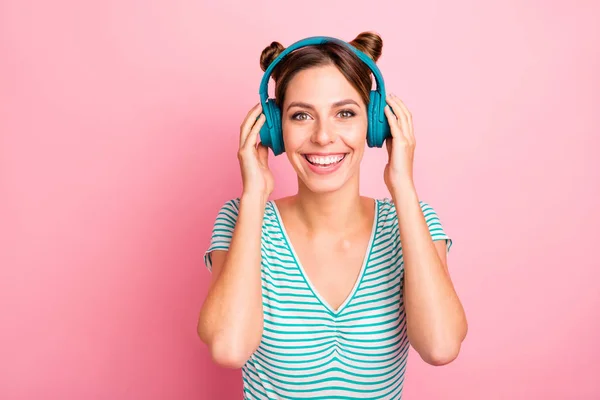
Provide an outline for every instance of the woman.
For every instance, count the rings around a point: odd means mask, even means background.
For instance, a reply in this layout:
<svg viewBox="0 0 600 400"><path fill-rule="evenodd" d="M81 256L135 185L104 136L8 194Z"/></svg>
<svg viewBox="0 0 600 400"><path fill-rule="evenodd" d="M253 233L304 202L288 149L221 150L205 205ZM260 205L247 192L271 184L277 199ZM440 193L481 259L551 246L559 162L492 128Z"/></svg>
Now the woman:
<svg viewBox="0 0 600 400"><path fill-rule="evenodd" d="M268 147L256 141L265 119L260 102L249 112L241 127L239 157L243 182L243 195L224 204L217 217L210 246L204 260L212 273L209 291L200 313L197 333L208 346L216 364L243 370L244 398L360 398L401 399L409 344L430 365L444 365L455 359L468 329L465 314L447 271L447 252L452 245L432 207L418 199L412 175L415 141L410 113L397 96L387 96L385 113L392 135L385 141L389 158L383 177L391 197L377 200L359 194L359 170L367 136L369 95L372 85L370 70L351 50L339 44L327 43L293 50L273 70L276 100L281 112L281 123L286 154L298 177L298 194L276 200L268 200L275 184L267 163ZM365 32L349 43L375 61L381 56L382 40L377 34ZM285 48L275 41L261 54L261 66L264 71Z"/></svg>

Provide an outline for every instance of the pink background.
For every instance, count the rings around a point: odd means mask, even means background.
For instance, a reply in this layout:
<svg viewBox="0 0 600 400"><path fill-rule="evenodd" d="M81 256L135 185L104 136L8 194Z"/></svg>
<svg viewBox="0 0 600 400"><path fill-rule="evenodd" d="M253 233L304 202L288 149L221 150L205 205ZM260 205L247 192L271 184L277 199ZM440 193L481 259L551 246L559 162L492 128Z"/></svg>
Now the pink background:
<svg viewBox="0 0 600 400"><path fill-rule="evenodd" d="M455 283L469 316L470 332L457 361L443 368L430 367L411 352L404 399L600 399L600 265L598 250L600 215L600 116L600 34L597 21L600 5L596 1L450 1L376 2L350 1L252 2L168 0L68 1L39 2L7 0L0 3L0 399L240 399L241 372L215 367L194 329L210 276L201 262L218 206L241 192L236 154L239 124L258 99L260 51L274 39L287 45L305 36L328 35L351 40L361 31L374 29L384 37L384 51L379 63L389 88L405 101L414 115L417 141L416 182L420 197L435 207L455 242L449 259ZM363 193L373 196L387 195L382 176L386 152L369 148L363 164ZM276 197L295 191L294 175L284 156L270 159L276 178Z"/></svg>

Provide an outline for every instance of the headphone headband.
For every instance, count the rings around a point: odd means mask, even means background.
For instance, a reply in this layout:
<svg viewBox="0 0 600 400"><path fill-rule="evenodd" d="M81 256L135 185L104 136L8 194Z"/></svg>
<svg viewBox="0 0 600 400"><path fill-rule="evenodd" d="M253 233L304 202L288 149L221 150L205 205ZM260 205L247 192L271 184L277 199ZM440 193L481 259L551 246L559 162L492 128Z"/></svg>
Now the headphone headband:
<svg viewBox="0 0 600 400"><path fill-rule="evenodd" d="M382 75L376 63L366 54L347 42L333 37L323 36L313 36L298 41L289 46L274 59L268 67L263 75L259 89L260 100L265 110L265 104L268 99L268 87L269 79L274 68L286 55L299 48L314 45L318 45L330 42L340 44L347 47L369 67L375 77L376 83L376 91L380 93L382 99L386 98L385 88ZM270 129L272 126L272 122L269 115L266 115L266 122ZM382 111L378 117L380 122L384 122L385 116Z"/></svg>
<svg viewBox="0 0 600 400"><path fill-rule="evenodd" d="M292 44L277 56L267 68L260 83L259 92L263 113L267 119L260 129L260 142L273 150L274 155L282 154L285 150L283 136L281 111L273 98L268 98L268 84L272 71L280 61L290 53L298 48L313 45L318 45L330 42L346 47L365 64L366 64L373 74L377 84L376 90L369 88L369 100L367 106L368 125L366 139L369 147L382 147L387 137L391 137L391 131L385 114L386 98L385 88L382 75L374 60L351 44L336 38L324 36L316 36L303 39Z"/></svg>

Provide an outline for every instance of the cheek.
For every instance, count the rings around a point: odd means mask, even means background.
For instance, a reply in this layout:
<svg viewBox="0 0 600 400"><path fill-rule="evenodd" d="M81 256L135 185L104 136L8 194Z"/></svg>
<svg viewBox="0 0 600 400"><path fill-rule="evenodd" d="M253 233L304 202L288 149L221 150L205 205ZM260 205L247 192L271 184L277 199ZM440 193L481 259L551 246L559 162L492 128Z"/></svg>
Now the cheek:
<svg viewBox="0 0 600 400"><path fill-rule="evenodd" d="M307 131L301 127L291 124L287 124L283 121L282 130L282 134L286 151L295 152L308 140L310 139L310 131Z"/></svg>
<svg viewBox="0 0 600 400"><path fill-rule="evenodd" d="M345 129L343 133L344 141L350 146L356 149L362 148L366 145L367 127L367 122L354 124Z"/></svg>
<svg viewBox="0 0 600 400"><path fill-rule="evenodd" d="M302 141L300 139L300 135L296 134L293 130L283 128L283 139L285 147L286 152L294 153L300 146Z"/></svg>

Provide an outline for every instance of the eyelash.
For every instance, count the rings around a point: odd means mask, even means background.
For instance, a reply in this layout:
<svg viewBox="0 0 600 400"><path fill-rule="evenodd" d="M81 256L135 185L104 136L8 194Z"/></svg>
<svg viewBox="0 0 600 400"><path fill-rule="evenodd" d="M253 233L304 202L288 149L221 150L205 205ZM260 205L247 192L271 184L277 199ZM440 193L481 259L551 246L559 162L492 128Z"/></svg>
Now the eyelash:
<svg viewBox="0 0 600 400"><path fill-rule="evenodd" d="M351 110L341 110L340 113L346 113L351 114L347 117L343 117L343 119L348 119L353 117L357 114ZM302 112L297 112L299 113L295 113L291 118L294 120L301 121L301 119L297 119L296 117L300 115L307 115L306 113Z"/></svg>

